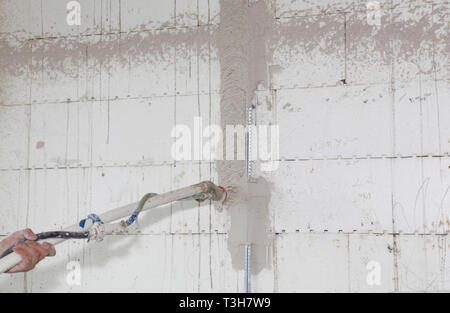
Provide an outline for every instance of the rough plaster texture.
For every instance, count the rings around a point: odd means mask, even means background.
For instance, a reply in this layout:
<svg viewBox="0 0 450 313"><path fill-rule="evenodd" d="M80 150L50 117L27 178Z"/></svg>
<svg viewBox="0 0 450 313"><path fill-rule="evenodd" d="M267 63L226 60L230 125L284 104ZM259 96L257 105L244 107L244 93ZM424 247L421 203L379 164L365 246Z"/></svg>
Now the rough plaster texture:
<svg viewBox="0 0 450 313"><path fill-rule="evenodd" d="M211 204L180 203L157 209L142 217L140 231L132 235L110 237L102 245L71 241L58 247L58 257L41 264L38 269L26 275L0 276L0 291L72 291L76 292L125 291L239 292L244 290L243 243L254 244L252 285L254 291L449 291L450 127L448 0L380 0L380 26L368 25L366 0L267 0L251 1L237 0L81 0L81 26L67 26L65 0L0 0L0 189L0 237L27 226L39 232L72 224L90 212L100 212L135 201L148 192L163 192L208 179L233 188L229 204L220 212ZM261 173L257 184L247 184L245 162L174 161L171 156L171 128L176 124L193 125L194 117L202 116L204 125L246 124L246 106L255 104L259 123L280 125L280 163L278 171ZM83 273L80 287L66 284L66 263L79 260ZM366 282L370 260L381 265L381 285L371 286Z"/></svg>

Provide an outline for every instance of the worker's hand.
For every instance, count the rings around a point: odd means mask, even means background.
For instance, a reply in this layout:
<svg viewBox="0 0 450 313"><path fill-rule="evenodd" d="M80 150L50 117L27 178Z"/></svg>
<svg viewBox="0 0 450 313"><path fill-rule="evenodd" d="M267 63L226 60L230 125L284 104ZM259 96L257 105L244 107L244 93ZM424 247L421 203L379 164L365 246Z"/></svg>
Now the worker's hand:
<svg viewBox="0 0 450 313"><path fill-rule="evenodd" d="M22 262L17 265L8 271L7 273L27 272L35 268L36 264L46 257L49 256L55 256L56 254L55 248L50 244L45 242L40 244L33 240L37 239L36 235L29 229L25 229L14 233L12 235L0 242L0 254L6 250L12 245L16 243L18 244L14 247L13 251L18 254L22 257ZM17 243L19 241L24 238L29 239L24 243Z"/></svg>

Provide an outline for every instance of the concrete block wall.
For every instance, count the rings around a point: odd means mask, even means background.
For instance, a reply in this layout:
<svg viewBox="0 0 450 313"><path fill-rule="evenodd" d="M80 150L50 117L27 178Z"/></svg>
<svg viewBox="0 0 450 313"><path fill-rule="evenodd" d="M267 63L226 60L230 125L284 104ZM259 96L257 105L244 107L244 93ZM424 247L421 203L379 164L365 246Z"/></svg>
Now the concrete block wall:
<svg viewBox="0 0 450 313"><path fill-rule="evenodd" d="M223 9L227 1L235 2L249 18L248 22L269 30L257 36L262 45L249 60L249 67L266 73L263 93L269 96L270 109L258 105L257 114L280 126L280 169L260 174L271 184L269 243L262 268L252 276L252 291L265 292L319 291L332 292L449 291L450 131L450 107L448 53L448 0L379 0L380 25L369 25L366 0L166 0L81 0L81 26L69 26L66 22L66 0L0 0L0 237L27 226L38 232L68 226L93 212L99 213L138 200L145 192L165 192L204 180L220 181L215 161L174 161L171 155L173 125L185 124L193 128L194 117L202 117L204 125L223 122L224 72L231 64L223 64L226 46L217 38L229 23ZM96 292L100 291L183 292L244 292L244 271L236 266L228 246L232 221L228 210L218 211L212 203L197 205L178 203L146 213L140 220L141 229L130 235L109 237L101 244L71 241L58 246L58 257L44 261L33 273L0 276L0 292ZM67 284L70 261L80 262L82 277L80 286ZM380 285L367 284L371 260L380 265ZM251 12L263 8L271 18L261 20ZM242 88L249 94L255 92L250 83ZM266 63L259 61L262 48Z"/></svg>

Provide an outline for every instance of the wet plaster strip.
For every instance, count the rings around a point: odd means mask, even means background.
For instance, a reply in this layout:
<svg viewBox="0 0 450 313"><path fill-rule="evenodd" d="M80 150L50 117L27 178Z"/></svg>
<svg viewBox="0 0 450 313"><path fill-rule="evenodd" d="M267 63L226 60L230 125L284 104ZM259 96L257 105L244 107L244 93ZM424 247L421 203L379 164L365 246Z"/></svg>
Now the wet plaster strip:
<svg viewBox="0 0 450 313"><path fill-rule="evenodd" d="M222 131L225 135L227 125L246 125L247 117L247 109L258 86L267 82L268 50L265 39L269 36L266 32L274 29L269 21L273 19L265 1L258 1L249 6L247 0L221 0L220 5L220 23L217 39L221 69L221 102L220 107ZM235 149L235 160L217 161L219 184L227 187L229 191L229 200L226 206L230 219L230 226L228 244L228 248L232 257L233 268L240 270L244 269L246 244L252 244L252 273L257 274L264 268L270 268L272 262L268 253L272 240L269 232L270 222L269 204L271 192L270 183L260 176L255 182L248 182L246 161L237 160L237 149Z"/></svg>

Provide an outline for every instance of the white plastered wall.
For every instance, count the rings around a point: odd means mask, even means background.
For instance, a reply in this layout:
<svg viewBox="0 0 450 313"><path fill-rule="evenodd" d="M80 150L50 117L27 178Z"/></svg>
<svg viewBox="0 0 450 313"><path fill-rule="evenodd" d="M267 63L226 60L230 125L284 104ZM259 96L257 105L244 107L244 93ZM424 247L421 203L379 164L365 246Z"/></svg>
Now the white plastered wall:
<svg viewBox="0 0 450 313"><path fill-rule="evenodd" d="M274 185L270 206L272 245L268 251L269 266L252 277L252 290L270 292L311 291L450 291L449 273L450 147L450 106L448 60L448 0L380 0L381 24L377 29L367 24L367 0L275 0L267 2L273 19L266 22L280 30L279 41L272 40L273 53L268 60L268 88L272 103L272 116L280 127L280 165L277 171L266 173L265 178ZM221 86L220 50L213 39L220 23L221 0L81 0L81 26L67 26L65 0L0 0L0 236L28 227L40 232L70 225L90 213L99 213L137 200L147 192L164 192L205 180L218 181L215 162L174 162L171 156L171 128L177 124L193 125L194 117L202 116L204 124L220 124ZM33 273L0 276L0 292L36 292L57 291L244 292L244 271L234 269L227 244L230 226L227 211L219 212L210 204L190 206L176 204L143 215L139 233L108 238L102 244L71 241L58 246L58 257L44 261ZM67 263L79 261L82 277L80 286L67 284ZM371 260L381 265L380 285L366 284ZM410 33L421 33L411 40Z"/></svg>

